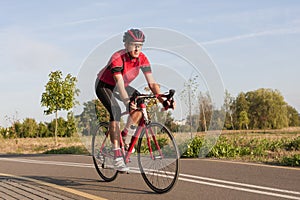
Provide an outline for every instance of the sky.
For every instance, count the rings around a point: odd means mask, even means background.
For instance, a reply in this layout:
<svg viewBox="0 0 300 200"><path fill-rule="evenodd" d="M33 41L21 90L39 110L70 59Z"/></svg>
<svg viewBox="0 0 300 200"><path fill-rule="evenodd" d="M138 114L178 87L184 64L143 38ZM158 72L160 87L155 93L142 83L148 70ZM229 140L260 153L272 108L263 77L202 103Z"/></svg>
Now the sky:
<svg viewBox="0 0 300 200"><path fill-rule="evenodd" d="M176 0L128 1L62 0L58 1L48 0L41 1L37 0L0 0L0 88L1 93L0 104L0 126L8 126L12 120L22 120L28 117L41 121L51 120L54 116L44 116L40 103L41 95L48 80L48 75L51 71L60 70L65 74L70 73L76 77L79 73L83 62L96 47L113 36L120 34L131 28L157 27L176 31L187 36L203 47L216 66L225 88L232 96L236 96L241 92L252 91L261 88L269 88L279 90L288 104L300 111L300 92L299 88L300 60L300 2L295 0L285 0L244 1L232 0L224 1L220 0L206 1L197 0L183 1Z"/></svg>

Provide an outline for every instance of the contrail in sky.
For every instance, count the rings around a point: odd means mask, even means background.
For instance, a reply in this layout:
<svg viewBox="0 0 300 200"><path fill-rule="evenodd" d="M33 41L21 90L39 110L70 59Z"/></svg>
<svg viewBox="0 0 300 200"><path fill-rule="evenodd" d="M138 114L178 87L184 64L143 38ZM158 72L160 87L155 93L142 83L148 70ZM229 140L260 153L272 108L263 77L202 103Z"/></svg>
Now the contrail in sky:
<svg viewBox="0 0 300 200"><path fill-rule="evenodd" d="M200 44L205 45L211 45L215 44L226 43L239 40L251 38L263 36L281 35L290 34L295 34L300 33L300 28L287 28L285 29L276 29L263 31L259 32L251 33L229 37L219 39L203 42Z"/></svg>

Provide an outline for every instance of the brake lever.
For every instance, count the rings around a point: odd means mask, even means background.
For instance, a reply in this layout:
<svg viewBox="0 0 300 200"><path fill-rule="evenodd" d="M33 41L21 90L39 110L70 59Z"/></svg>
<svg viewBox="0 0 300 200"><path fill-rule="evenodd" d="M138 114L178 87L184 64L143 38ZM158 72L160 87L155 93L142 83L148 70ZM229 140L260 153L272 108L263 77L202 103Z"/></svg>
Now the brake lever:
<svg viewBox="0 0 300 200"><path fill-rule="evenodd" d="M175 90L174 89L171 89L170 88L169 93L167 96L168 101L170 99L174 96L175 92Z"/></svg>

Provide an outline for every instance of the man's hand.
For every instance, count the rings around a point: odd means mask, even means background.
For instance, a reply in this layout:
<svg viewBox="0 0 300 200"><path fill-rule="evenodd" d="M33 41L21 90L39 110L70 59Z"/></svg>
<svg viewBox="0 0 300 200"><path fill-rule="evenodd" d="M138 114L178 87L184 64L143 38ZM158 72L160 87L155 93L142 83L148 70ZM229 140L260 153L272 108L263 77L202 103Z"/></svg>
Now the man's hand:
<svg viewBox="0 0 300 200"><path fill-rule="evenodd" d="M133 101L130 102L129 100L128 103L125 104L126 110L126 111L130 113L131 112L137 109L137 104Z"/></svg>
<svg viewBox="0 0 300 200"><path fill-rule="evenodd" d="M137 109L137 104L133 101L131 101L129 106L130 106L129 112L130 110L130 112L133 111Z"/></svg>

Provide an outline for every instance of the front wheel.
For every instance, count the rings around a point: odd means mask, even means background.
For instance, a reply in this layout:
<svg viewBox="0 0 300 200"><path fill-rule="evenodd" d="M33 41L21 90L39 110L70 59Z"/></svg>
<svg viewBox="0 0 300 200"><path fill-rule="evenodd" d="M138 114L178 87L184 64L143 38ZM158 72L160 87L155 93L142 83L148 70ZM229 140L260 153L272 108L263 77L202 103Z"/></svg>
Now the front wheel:
<svg viewBox="0 0 300 200"><path fill-rule="evenodd" d="M99 175L104 181L109 182L110 182L116 179L118 172L114 169L113 164L113 159L114 157L110 140L110 138L108 130L109 124L105 122L99 124L97 131L93 134L92 143L92 154L94 165Z"/></svg>
<svg viewBox="0 0 300 200"><path fill-rule="evenodd" d="M167 128L162 124L153 122L149 124L146 128L144 128L140 136L137 149L138 153L138 162L141 173L143 178L148 186L154 191L158 193L165 193L171 190L174 186L177 181L179 173L179 152L175 140L173 136Z"/></svg>

